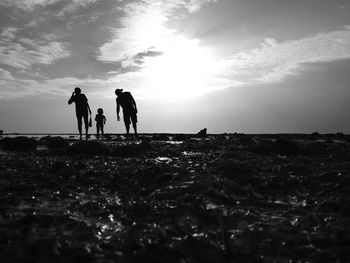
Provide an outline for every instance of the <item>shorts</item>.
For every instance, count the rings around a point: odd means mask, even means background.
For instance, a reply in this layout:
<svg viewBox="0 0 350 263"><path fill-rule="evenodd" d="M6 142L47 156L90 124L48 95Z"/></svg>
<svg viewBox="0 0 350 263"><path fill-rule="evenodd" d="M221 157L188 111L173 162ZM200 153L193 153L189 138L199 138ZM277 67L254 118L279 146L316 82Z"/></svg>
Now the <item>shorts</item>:
<svg viewBox="0 0 350 263"><path fill-rule="evenodd" d="M87 110L85 111L76 112L76 116L78 121L78 125L81 125L82 123L82 119L84 119L84 124L87 125L88 125L88 117L89 115Z"/></svg>
<svg viewBox="0 0 350 263"><path fill-rule="evenodd" d="M135 111L123 111L123 116L125 125L130 125L131 123L131 122L135 125L137 122L137 115Z"/></svg>

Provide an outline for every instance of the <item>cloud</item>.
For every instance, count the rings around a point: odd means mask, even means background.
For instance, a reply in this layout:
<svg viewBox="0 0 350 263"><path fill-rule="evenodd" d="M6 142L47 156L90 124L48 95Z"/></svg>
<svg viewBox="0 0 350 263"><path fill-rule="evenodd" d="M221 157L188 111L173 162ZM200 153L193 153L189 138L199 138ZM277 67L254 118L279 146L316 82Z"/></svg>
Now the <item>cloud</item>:
<svg viewBox="0 0 350 263"><path fill-rule="evenodd" d="M202 48L199 40L171 35L171 45L160 45L157 50L165 52L160 54L156 53L152 56L146 56L148 51L138 53L133 56L133 62L127 66L135 66L135 64L140 67L128 84L131 88L135 86L142 87L135 93L145 98L149 97L152 93L158 96L176 97L182 91L189 96L189 91L195 96L221 89L253 84L271 83L281 81L287 76L301 74L300 70L307 62L314 63L332 61L350 57L350 27L345 27L341 30L321 33L301 39L279 42L273 38L266 38L259 47L234 54L228 58L209 57L210 49ZM127 85L126 78L121 85ZM156 49L150 47L150 52Z"/></svg>
<svg viewBox="0 0 350 263"><path fill-rule="evenodd" d="M22 80L14 79L10 73L3 70L0 70L0 87L1 85L0 94L0 100L6 100L16 98L18 98L31 95L36 95L40 94L40 91L37 86L36 87L37 82L33 80Z"/></svg>
<svg viewBox="0 0 350 263"><path fill-rule="evenodd" d="M17 31L18 31L18 28L14 27L8 27L4 29L1 34L2 39L3 39L8 41L14 39Z"/></svg>
<svg viewBox="0 0 350 263"><path fill-rule="evenodd" d="M151 57L158 56L163 54L163 52L159 51L155 51L149 50L147 51L141 52L136 55L136 57L141 58L139 59L146 57Z"/></svg>
<svg viewBox="0 0 350 263"><path fill-rule="evenodd" d="M27 96L39 96L46 95L56 97L68 97L76 86L80 86L83 92L95 98L115 98L114 91L116 87L123 87L123 89L132 91L136 99L137 98L143 98L147 94L147 90L143 89L142 84L147 76L141 72L128 72L121 74L118 72L110 72L108 78L86 78L66 77L43 80L21 79L13 78L9 72L0 68L0 100L17 98Z"/></svg>
<svg viewBox="0 0 350 263"><path fill-rule="evenodd" d="M10 72L5 70L1 68L0 69L0 80L14 80L14 79Z"/></svg>
<svg viewBox="0 0 350 263"><path fill-rule="evenodd" d="M80 8L83 7L83 8L88 6L99 1L100 0L72 0L68 1L56 0L1 0L0 5L11 7L16 7L25 11L31 12L39 8L44 8L57 4L63 5L62 9L61 10L58 14L60 15L64 15L68 13L72 13L76 11Z"/></svg>
<svg viewBox="0 0 350 263"><path fill-rule="evenodd" d="M313 62L330 61L350 56L350 28L347 26L342 30L323 33L297 40L291 40L279 43L274 39L268 38L262 43L260 47L238 53L232 56L225 62L226 66L226 76L230 78L242 81L247 83L252 82L270 82L282 80L284 76L291 74L295 74L295 69L302 66L303 62Z"/></svg>
<svg viewBox="0 0 350 263"><path fill-rule="evenodd" d="M183 0L145 0L141 2L134 2L126 4L122 9L124 16L119 20L120 25L113 31L112 39L100 47L98 59L105 62L120 61L124 60L128 62L123 64L127 66L134 65L133 60L135 56L138 61L141 58L137 55L147 52L162 52L162 48L172 42L177 32L166 25L169 21L172 15L176 10L183 9L189 12L194 12L199 10L203 3L216 2L212 0L193 0L189 1Z"/></svg>
<svg viewBox="0 0 350 263"><path fill-rule="evenodd" d="M25 96L36 96L47 95L55 97L66 97L70 95L73 90L75 86L80 86L84 92L86 92L95 97L101 97L105 96L109 94L113 95L112 91L106 92L107 88L107 82L102 79L81 79L72 77L68 77L52 79L41 81L32 80L28 79L14 79L9 72L5 71L0 68L0 86L2 87L0 90L0 99L10 99L17 98Z"/></svg>
<svg viewBox="0 0 350 263"><path fill-rule="evenodd" d="M8 39L10 38L0 40L0 63L19 69L25 69L30 67L35 64L46 65L52 64L59 59L69 56L70 53L67 49L65 43L54 41L50 41L44 37L39 40L34 40L27 38L20 38L16 41L13 39Z"/></svg>
<svg viewBox="0 0 350 263"><path fill-rule="evenodd" d="M122 62L121 65L124 68L138 67L143 65L145 63L145 59L148 57L155 57L160 56L165 52L160 51L146 50L148 51L141 52L133 56L132 59L127 59Z"/></svg>
<svg viewBox="0 0 350 263"><path fill-rule="evenodd" d="M0 4L1 5L10 6L14 6L27 11L32 11L36 8L41 7L43 7L59 2L60 0L17 0L2 0Z"/></svg>
<svg viewBox="0 0 350 263"><path fill-rule="evenodd" d="M80 8L83 8L95 3L99 1L100 0L72 0L69 4L64 7L59 14L59 15L63 15L68 13L72 13L76 11Z"/></svg>

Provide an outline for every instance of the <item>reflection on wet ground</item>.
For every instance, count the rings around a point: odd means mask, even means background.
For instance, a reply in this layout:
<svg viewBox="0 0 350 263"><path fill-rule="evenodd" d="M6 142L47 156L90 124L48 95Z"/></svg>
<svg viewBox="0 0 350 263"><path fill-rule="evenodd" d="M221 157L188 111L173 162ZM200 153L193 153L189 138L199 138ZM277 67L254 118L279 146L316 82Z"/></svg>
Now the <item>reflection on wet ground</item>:
<svg viewBox="0 0 350 263"><path fill-rule="evenodd" d="M99 148L87 154L61 149L49 149L45 140L41 141L36 151L0 151L0 200L2 205L0 211L0 252L6 262L28 262L40 259L44 262L205 262L295 262L302 261L345 262L350 260L348 252L350 240L349 217L350 144L348 138L287 138L239 135L221 135L196 138L181 136L178 141L173 140L176 136L162 136L153 137L148 136L132 139L122 137L112 138L102 143L108 150L95 143L88 146ZM76 144L76 140L69 140L69 148Z"/></svg>

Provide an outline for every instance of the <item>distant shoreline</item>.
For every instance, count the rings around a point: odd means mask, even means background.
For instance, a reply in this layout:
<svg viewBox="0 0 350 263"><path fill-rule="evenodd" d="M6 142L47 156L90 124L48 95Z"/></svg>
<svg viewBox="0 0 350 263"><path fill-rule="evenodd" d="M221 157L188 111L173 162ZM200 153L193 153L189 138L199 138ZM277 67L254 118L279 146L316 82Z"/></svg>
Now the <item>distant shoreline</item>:
<svg viewBox="0 0 350 263"><path fill-rule="evenodd" d="M222 133L209 133L206 135L246 135L254 136L282 135L308 135L317 134L321 136L332 135L339 135L350 136L350 133L335 132L333 133L320 133L316 132L310 133L286 133L288 132L282 133L252 133L230 132L224 132ZM12 132L10 133L0 133L0 136L14 136L16 135L21 136L25 135L34 136L79 136L79 133L20 133ZM139 135L196 135L196 133L179 133L173 132L175 133L165 132L155 132L153 133L139 133ZM107 135L117 136L120 135L125 135L125 133L104 133ZM96 133L89 133L89 135L93 135Z"/></svg>

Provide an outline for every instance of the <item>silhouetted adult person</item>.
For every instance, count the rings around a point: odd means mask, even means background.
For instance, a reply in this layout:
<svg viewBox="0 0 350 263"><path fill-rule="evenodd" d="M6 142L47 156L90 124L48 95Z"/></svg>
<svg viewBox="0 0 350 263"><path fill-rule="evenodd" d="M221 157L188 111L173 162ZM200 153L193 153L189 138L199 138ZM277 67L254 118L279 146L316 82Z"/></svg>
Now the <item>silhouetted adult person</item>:
<svg viewBox="0 0 350 263"><path fill-rule="evenodd" d="M136 136L137 136L137 108L136 103L133 97L130 92L123 92L123 89L117 89L116 88L115 92L116 96L117 94L116 103L117 121L120 121L120 115L119 117L120 107L122 107L123 111L123 116L124 122L126 129L127 135L129 135L130 126L131 122Z"/></svg>
<svg viewBox="0 0 350 263"><path fill-rule="evenodd" d="M86 141L88 138L88 130L89 124L88 119L89 113L91 116L91 110L89 106L87 97L83 94L81 93L81 89L78 87L76 87L71 97L68 102L68 104L72 104L73 102L75 103L77 122L78 120L78 128L80 136L80 141L82 138L82 119L84 119L85 130L86 134Z"/></svg>

